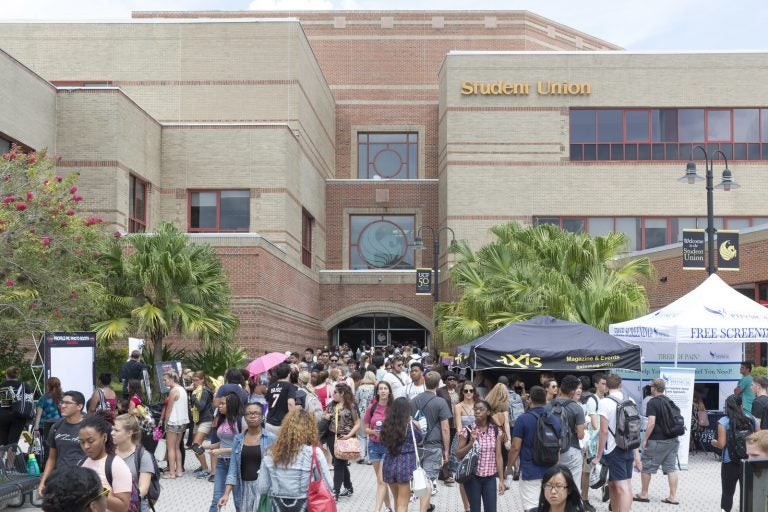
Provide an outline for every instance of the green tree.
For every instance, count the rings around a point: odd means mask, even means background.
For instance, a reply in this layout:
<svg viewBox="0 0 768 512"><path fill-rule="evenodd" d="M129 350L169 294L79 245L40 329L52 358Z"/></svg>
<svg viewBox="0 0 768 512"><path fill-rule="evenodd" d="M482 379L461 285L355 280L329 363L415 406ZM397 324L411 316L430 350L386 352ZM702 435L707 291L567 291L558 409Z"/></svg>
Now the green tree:
<svg viewBox="0 0 768 512"><path fill-rule="evenodd" d="M0 159L0 341L14 354L13 346L20 340L37 340L43 331L62 330L83 330L103 312L103 289L98 282L102 269L95 261L99 255L99 249L108 237L98 226L103 220L97 217L86 217L79 212L83 197L77 193L77 172L65 177L54 175L55 161L42 152L26 154L14 147Z"/></svg>
<svg viewBox="0 0 768 512"><path fill-rule="evenodd" d="M467 341L504 325L544 314L569 321L585 323L607 332L609 324L634 318L648 312L648 303L645 288L640 282L651 275L652 267L647 257L633 260L621 267L614 266L614 259L628 244L628 238L621 232L593 238L586 234L565 232L554 226L522 227L515 222L491 228L497 239L474 252L465 242L455 249L459 256L457 264L450 270L449 277L452 284L461 295L457 303L438 303L437 314L440 319L440 337L449 342Z"/></svg>
<svg viewBox="0 0 768 512"><path fill-rule="evenodd" d="M172 333L197 336L205 343L232 338L239 322L229 309L230 289L221 263L211 246L193 244L185 234L169 223L160 223L155 234L131 234L112 243L102 256L109 268L105 278L105 286L109 293L108 320L93 323L99 341L108 342L114 339L129 336L145 337L151 344L156 363L161 360L164 337Z"/></svg>

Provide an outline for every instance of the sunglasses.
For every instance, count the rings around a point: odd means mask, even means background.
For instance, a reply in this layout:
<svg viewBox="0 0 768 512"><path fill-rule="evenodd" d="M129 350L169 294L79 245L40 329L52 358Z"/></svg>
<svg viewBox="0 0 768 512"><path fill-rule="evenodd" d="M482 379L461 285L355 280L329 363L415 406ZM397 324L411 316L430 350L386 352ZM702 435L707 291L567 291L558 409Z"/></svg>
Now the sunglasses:
<svg viewBox="0 0 768 512"><path fill-rule="evenodd" d="M338 359L330 359L331 362L338 362Z"/></svg>
<svg viewBox="0 0 768 512"><path fill-rule="evenodd" d="M101 491L93 498L87 501L84 506L85 507L87 508L90 504L96 501L102 497L108 496L110 492L110 488L106 487L103 487Z"/></svg>
<svg viewBox="0 0 768 512"><path fill-rule="evenodd" d="M474 390L472 389L465 389L463 390L462 390L464 394L473 394L474 392Z"/></svg>

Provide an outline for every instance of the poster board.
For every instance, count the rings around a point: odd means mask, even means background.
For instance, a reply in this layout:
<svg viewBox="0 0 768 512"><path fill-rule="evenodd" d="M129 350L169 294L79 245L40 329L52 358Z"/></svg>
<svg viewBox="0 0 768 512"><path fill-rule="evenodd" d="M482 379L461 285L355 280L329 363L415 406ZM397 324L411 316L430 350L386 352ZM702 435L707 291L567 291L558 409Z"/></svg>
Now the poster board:
<svg viewBox="0 0 768 512"><path fill-rule="evenodd" d="M75 390L81 392L87 401L94 392L95 375L96 333L92 332L45 332L45 378L56 377L60 379L63 391Z"/></svg>
<svg viewBox="0 0 768 512"><path fill-rule="evenodd" d="M673 367L662 367L660 370L660 378L664 380L665 384L665 394L680 410L685 423L685 434L679 437L678 462L681 469L688 469L688 461L690 441L691 414L686 412L692 410L693 404L693 393L696 370L695 368Z"/></svg>
<svg viewBox="0 0 768 512"><path fill-rule="evenodd" d="M171 370L175 371L180 379L182 374L182 365L180 361L166 361L164 362L159 362L155 364L155 373L158 384L158 389L161 394L167 394L170 390L163 382L162 375Z"/></svg>
<svg viewBox="0 0 768 512"><path fill-rule="evenodd" d="M129 356L135 350L142 351L145 344L145 340L143 339L128 337L128 352Z"/></svg>

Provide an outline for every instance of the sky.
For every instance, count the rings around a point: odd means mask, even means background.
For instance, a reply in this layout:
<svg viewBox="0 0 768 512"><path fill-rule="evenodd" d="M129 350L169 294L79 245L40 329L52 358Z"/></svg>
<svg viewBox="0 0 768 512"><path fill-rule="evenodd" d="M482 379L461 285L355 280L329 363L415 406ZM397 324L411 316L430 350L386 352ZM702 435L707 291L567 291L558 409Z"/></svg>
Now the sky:
<svg viewBox="0 0 768 512"><path fill-rule="evenodd" d="M469 4L466 0L0 0L0 20L112 20L129 19L133 10L345 10L460 10L470 8L474 10L528 10L630 50L768 50L768 4L763 0L646 0L642 1L618 0L506 0L475 0Z"/></svg>

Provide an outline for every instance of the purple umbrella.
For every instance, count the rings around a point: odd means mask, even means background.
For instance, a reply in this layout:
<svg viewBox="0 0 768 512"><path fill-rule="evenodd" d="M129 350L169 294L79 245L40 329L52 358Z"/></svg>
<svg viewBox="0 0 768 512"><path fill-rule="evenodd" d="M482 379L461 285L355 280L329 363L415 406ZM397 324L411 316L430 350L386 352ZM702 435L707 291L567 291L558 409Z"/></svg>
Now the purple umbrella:
<svg viewBox="0 0 768 512"><path fill-rule="evenodd" d="M246 368L250 373L252 375L258 375L266 372L275 367L286 360L288 356L287 356L282 352L272 352L254 359Z"/></svg>

